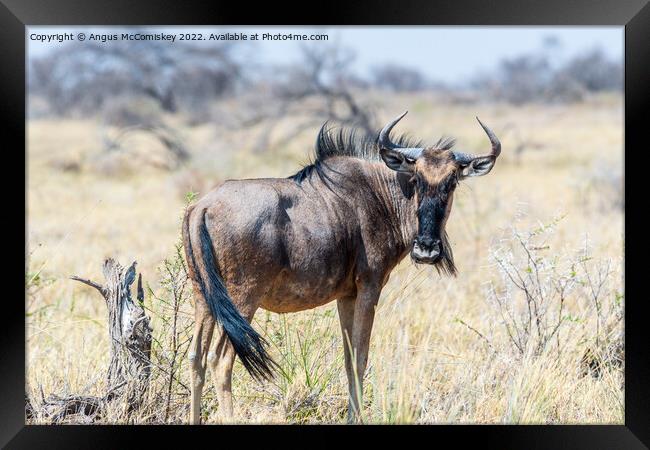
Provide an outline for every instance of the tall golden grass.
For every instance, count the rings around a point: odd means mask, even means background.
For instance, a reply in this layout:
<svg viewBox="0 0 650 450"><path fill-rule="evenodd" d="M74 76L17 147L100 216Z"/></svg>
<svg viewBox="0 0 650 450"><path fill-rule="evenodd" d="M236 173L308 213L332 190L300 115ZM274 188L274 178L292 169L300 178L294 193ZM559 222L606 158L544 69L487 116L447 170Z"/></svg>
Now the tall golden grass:
<svg viewBox="0 0 650 450"><path fill-rule="evenodd" d="M442 104L430 96L401 95L375 101L381 122L408 108L411 112L399 127L432 143L441 133L458 137L458 147L475 152L487 147L487 139L473 118L476 114L502 137L503 152L494 170L487 177L467 180L458 188L448 228L460 274L457 278L441 278L433 268L402 261L381 294L372 337L363 416L370 423L624 423L623 369L616 358L621 356L623 292L622 106L620 97L598 97L581 104L512 106L501 104L460 105ZM108 341L104 301L91 289L68 279L74 274L101 281L101 262L109 255L128 265L134 259L148 284L145 302L153 321L154 335L152 380L147 403L137 415L129 417L117 406L99 421L106 423L187 423L189 374L186 353L192 329L193 307L178 246L179 228L188 190L204 192L224 178L287 177L306 162L317 129L306 130L286 145L273 146L292 119L288 118L276 128L269 151L252 153L256 129L227 131L222 127L184 125L181 117L166 118L178 128L193 156L189 164L173 173L138 163L138 153L158 151L152 143L133 141L131 155L106 162L101 159L96 119L41 119L28 122L28 270L26 274L27 392L34 402L51 393L102 394ZM271 353L282 368L273 382L255 383L237 361L234 374L235 421L250 423L344 423L347 405L347 386L342 359L342 342L334 303L308 312L280 315L258 310L254 323L271 343ZM205 421L216 421L217 401L208 379L202 400ZM526 142L540 144L516 158L513 151L521 138L506 130L512 123ZM541 343L534 323L544 320L547 334L559 324L552 337ZM538 310L529 317L530 293L540 296ZM530 292L520 289L507 273L520 274ZM556 288L564 283L568 291L560 297ZM33 424L46 420L35 416Z"/></svg>

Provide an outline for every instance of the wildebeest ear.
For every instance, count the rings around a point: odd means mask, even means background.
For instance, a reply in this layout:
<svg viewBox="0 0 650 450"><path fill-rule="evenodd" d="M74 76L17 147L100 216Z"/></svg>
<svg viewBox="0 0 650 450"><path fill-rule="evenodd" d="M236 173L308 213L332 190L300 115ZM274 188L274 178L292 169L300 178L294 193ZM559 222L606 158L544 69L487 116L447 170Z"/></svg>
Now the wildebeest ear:
<svg viewBox="0 0 650 450"><path fill-rule="evenodd" d="M413 172L415 165L415 159L409 158L401 152L397 150L392 149L382 148L380 150L380 154L383 160L388 167L398 172L411 173Z"/></svg>
<svg viewBox="0 0 650 450"><path fill-rule="evenodd" d="M482 176L490 172L494 165L497 158L490 156L486 157L478 157L473 159L466 165L461 168L461 176L464 177Z"/></svg>

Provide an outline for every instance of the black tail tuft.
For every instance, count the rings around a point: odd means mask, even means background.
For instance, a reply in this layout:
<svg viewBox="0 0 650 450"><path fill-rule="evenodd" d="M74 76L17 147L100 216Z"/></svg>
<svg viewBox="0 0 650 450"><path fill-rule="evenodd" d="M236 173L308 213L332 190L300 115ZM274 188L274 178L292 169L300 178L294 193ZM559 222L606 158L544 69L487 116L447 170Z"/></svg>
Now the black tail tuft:
<svg viewBox="0 0 650 450"><path fill-rule="evenodd" d="M198 277L202 292L216 321L221 325L232 343L235 351L241 360L244 366L254 379L259 380L274 378L273 370L277 365L268 354L266 350L268 343L237 310L228 294L222 279L215 266L216 262L211 240L205 222L205 211L203 211L200 233L200 239L202 260L200 264L203 270L198 271ZM193 260L195 268L198 265Z"/></svg>

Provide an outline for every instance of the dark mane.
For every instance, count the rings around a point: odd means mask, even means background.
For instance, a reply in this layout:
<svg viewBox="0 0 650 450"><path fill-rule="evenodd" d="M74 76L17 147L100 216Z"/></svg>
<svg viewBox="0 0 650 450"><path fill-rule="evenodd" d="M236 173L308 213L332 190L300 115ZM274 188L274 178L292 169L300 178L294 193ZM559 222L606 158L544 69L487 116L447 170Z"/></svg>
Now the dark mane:
<svg viewBox="0 0 650 450"><path fill-rule="evenodd" d="M377 143L379 131L369 134L354 128L330 127L329 122L325 122L319 131L311 159L313 161L291 176L287 177L299 184L306 179L309 179L314 172L324 181L328 178L324 171L326 167L325 161L331 157L340 156L380 161L381 159ZM393 142L402 147L425 147L423 143L403 134L392 138ZM453 138L441 138L431 147L444 150L452 148L455 142Z"/></svg>

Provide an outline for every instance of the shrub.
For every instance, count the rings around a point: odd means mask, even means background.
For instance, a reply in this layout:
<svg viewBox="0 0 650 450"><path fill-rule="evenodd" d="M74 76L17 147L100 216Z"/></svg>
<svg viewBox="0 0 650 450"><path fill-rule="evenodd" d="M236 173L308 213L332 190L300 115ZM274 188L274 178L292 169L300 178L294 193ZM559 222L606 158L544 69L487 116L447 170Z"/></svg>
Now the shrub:
<svg viewBox="0 0 650 450"><path fill-rule="evenodd" d="M578 252L551 251L549 237L562 218L560 218L531 231L521 232L513 228L510 236L491 252L491 258L495 264L501 279L500 283L490 282L488 297L499 317L499 321L517 355L540 355L554 347L559 358L568 341L560 335L569 323L581 323L584 335L581 341L585 346L585 352L600 360L610 362L622 361L622 296L616 289L611 260L599 260L592 256L587 241Z"/></svg>

